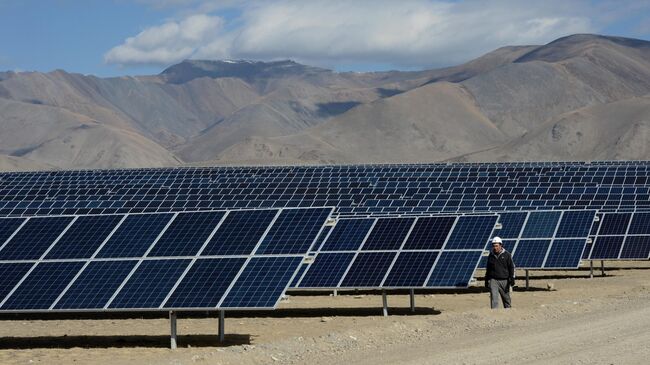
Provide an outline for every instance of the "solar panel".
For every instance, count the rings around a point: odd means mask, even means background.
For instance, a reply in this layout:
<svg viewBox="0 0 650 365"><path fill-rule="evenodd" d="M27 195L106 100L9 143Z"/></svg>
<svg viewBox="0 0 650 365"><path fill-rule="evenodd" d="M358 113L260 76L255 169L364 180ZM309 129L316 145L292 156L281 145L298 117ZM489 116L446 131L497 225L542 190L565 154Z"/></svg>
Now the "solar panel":
<svg viewBox="0 0 650 365"><path fill-rule="evenodd" d="M4 310L21 309L25 310L30 309L38 309L47 310L54 302L84 264L81 262L43 262L37 264L34 268L5 300L0 304L0 308Z"/></svg>
<svg viewBox="0 0 650 365"><path fill-rule="evenodd" d="M396 250L400 248L415 220L412 218L390 218L386 219L381 219L377 221L373 229L363 245L362 249L367 251L374 250Z"/></svg>
<svg viewBox="0 0 650 365"><path fill-rule="evenodd" d="M650 213L646 212L637 212L617 213L605 212L602 216L599 228L595 235L592 235L593 239L593 244L587 257L592 260L645 260L650 259Z"/></svg>
<svg viewBox="0 0 650 365"><path fill-rule="evenodd" d="M321 248L321 251L355 251L361 246L375 222L375 219L350 219L339 221L325 240Z"/></svg>
<svg viewBox="0 0 650 365"><path fill-rule="evenodd" d="M90 258L99 247L108 237L112 230L119 224L123 217L121 216L107 215L109 216L85 216L77 218L70 228L63 235L52 249L46 254L45 259L61 259Z"/></svg>
<svg viewBox="0 0 650 365"><path fill-rule="evenodd" d="M219 259L201 259L196 261L182 280L177 288L173 290L171 296L164 305L165 307L180 308L203 308L216 307L225 293L229 286L246 262L246 258L223 258Z"/></svg>
<svg viewBox="0 0 650 365"><path fill-rule="evenodd" d="M293 279L332 212L332 208L288 208L284 209L212 211L131 215L101 215L66 217L30 218L19 224L11 222L16 228L9 241L19 238L24 247L26 259L18 260L13 256L0 260L0 311L23 312L28 311L90 311L234 309L274 308ZM44 232L54 232L54 237L47 240ZM37 233L32 242L25 232ZM265 241L270 231L275 233L273 239ZM173 247L172 240L176 240L180 247ZM229 240L237 241L241 247L232 244ZM259 251L262 245L269 253ZM2 250L13 247L6 245Z"/></svg>
<svg viewBox="0 0 650 365"><path fill-rule="evenodd" d="M136 259L127 261L100 261L90 262L70 287L66 290L64 295L52 306L57 309L101 309L108 301L137 263Z"/></svg>
<svg viewBox="0 0 650 365"><path fill-rule="evenodd" d="M277 218L275 222L257 250L257 254L299 254L307 252L314 242L322 229L323 225L331 213L331 208L318 208L303 210L293 209L283 210Z"/></svg>
<svg viewBox="0 0 650 365"><path fill-rule="evenodd" d="M0 252L0 260L32 260L40 258L65 230L73 219L73 217L55 217L51 218L32 218L28 220L12 238L7 241Z"/></svg>
<svg viewBox="0 0 650 365"><path fill-rule="evenodd" d="M469 280L472 276L482 255L481 251L443 251L435 265L426 286L429 287L465 287L469 285Z"/></svg>
<svg viewBox="0 0 650 365"><path fill-rule="evenodd" d="M220 305L221 308L274 308L279 301L282 295L286 290L302 261L302 257L280 256L273 257L255 257L250 260L246 267L225 297Z"/></svg>
<svg viewBox="0 0 650 365"><path fill-rule="evenodd" d="M469 283L487 242L491 237L497 221L498 215L451 215L445 216L362 218L339 219L319 251L315 252L313 263L309 264L300 278L292 286L299 289L374 288L466 287ZM446 251L463 253L458 255L444 255ZM455 258L461 259L458 264L449 262ZM455 271L448 274L447 270Z"/></svg>
<svg viewBox="0 0 650 365"><path fill-rule="evenodd" d="M137 214L127 216L117 230L103 246L95 257L99 258L140 257L144 255L174 216L174 214Z"/></svg>
<svg viewBox="0 0 650 365"><path fill-rule="evenodd" d="M196 255L200 248L217 226L226 213L222 212L196 212L179 215L174 219L169 227L156 243L148 254L149 257L175 256L192 256Z"/></svg>
<svg viewBox="0 0 650 365"><path fill-rule="evenodd" d="M341 287L380 287L384 277L394 259L397 254L396 252L362 252L357 255L344 278Z"/></svg>
<svg viewBox="0 0 650 365"><path fill-rule="evenodd" d="M363 215L421 215L427 213L495 212L541 210L633 210L650 209L650 182L648 178L649 161L609 162L509 163L464 163L315 166L217 167L113 170L0 173L0 216L81 214L111 214L209 210L248 207L314 207L326 205L336 206L338 216Z"/></svg>
<svg viewBox="0 0 650 365"><path fill-rule="evenodd" d="M260 239L274 219L278 212L274 210L261 210L257 211L246 211L232 212L225 218L224 223L216 232L202 252L202 255L249 255L255 248Z"/></svg>
<svg viewBox="0 0 650 365"><path fill-rule="evenodd" d="M520 216L513 220L510 214L500 215L499 221L502 226L501 230L496 231L496 235L501 236L502 231L506 231L509 238L502 241L506 250L512 253L514 263L517 268L526 269L550 269L577 268L579 264L594 222L595 212L582 210L580 211L536 211L517 213L525 215L522 225ZM519 234L514 229L508 226L509 222L514 222L515 226L519 228ZM483 257L479 266L484 269L487 258ZM488 243L485 250L490 250L492 245ZM501 216L507 216L506 220L502 220Z"/></svg>

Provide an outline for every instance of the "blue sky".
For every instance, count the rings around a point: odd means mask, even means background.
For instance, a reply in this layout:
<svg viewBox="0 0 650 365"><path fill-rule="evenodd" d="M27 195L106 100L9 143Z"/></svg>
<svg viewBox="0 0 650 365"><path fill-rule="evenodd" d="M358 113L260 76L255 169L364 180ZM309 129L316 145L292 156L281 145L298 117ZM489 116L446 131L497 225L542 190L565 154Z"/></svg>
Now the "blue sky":
<svg viewBox="0 0 650 365"><path fill-rule="evenodd" d="M358 0L352 1L326 0L273 0L261 1L205 0L0 0L0 70L47 71L58 69L101 76L108 76L158 73L167 66L188 58L214 59L233 58L268 60L289 58L306 63L346 71L364 71L394 69L420 69L446 66L466 61L501 46L519 44L543 44L564 35L587 32L646 39L650 39L650 1L577 0L569 1L473 0L451 1L425 0Z"/></svg>

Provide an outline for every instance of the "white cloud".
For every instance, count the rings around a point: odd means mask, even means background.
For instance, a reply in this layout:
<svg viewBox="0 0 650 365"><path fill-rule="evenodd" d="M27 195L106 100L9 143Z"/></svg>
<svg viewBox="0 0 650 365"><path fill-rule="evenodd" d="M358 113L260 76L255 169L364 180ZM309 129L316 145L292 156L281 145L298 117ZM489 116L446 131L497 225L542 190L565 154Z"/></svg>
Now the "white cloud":
<svg viewBox="0 0 650 365"><path fill-rule="evenodd" d="M106 62L125 65L148 63L166 65L188 57L274 59L289 58L313 64L335 67L342 64L384 64L399 67L428 67L454 64L462 62L504 45L542 44L564 35L596 31L585 8L589 3L552 0L541 2L525 2L517 0L494 0L478 1L468 0L457 2L418 0L357 0L353 1L323 0L300 1L294 0L273 0L262 2L241 3L236 1L227 2L240 10L241 16L237 19L228 19L232 24L225 32L220 18L207 15L192 15L179 22L169 22L146 30L106 53ZM189 1L195 7L208 10L213 1ZM185 0L169 0L173 3L183 3Z"/></svg>
<svg viewBox="0 0 650 365"><path fill-rule="evenodd" d="M127 38L123 44L113 48L105 54L105 62L125 65L134 64L168 64L180 61L193 55L196 50L213 41L215 37L219 37L219 31L223 23L222 19L216 16L200 15L192 15L179 22L170 21L161 25L148 28L133 37Z"/></svg>

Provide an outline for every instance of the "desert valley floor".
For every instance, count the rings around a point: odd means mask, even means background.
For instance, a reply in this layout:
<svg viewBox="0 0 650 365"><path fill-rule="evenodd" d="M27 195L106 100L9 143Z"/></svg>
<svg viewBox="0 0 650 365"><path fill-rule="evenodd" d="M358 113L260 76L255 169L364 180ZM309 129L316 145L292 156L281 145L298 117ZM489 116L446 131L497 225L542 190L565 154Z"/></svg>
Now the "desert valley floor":
<svg viewBox="0 0 650 365"><path fill-rule="evenodd" d="M217 345L217 318L179 318L179 349L169 351L169 321L165 318L144 318L134 315L127 318L95 319L66 319L4 318L0 327L0 364L128 364L136 361L143 364L391 364L526 364L646 364L650 353L650 262L608 262L606 266L606 276L589 278L588 266L576 271L532 271L530 290L517 289L513 295L515 309L491 311L488 307L488 293L479 288L450 292L438 291L416 294L416 313L410 313L408 294L388 295L390 317L381 317L381 296L367 293L344 293L337 296L321 295L291 295L273 312L243 313L226 313L226 344Z"/></svg>

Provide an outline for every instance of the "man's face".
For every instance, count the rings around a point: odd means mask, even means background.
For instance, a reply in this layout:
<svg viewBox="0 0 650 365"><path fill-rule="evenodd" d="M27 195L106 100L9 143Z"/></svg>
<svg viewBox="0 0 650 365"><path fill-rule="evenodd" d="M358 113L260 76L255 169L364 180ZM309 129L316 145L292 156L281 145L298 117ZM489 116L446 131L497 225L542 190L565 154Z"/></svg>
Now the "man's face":
<svg viewBox="0 0 650 365"><path fill-rule="evenodd" d="M501 252L502 248L502 245L499 243L494 243L492 244L493 252L497 254Z"/></svg>

